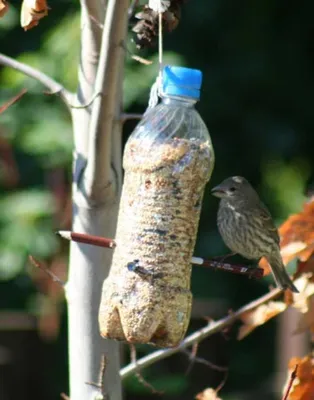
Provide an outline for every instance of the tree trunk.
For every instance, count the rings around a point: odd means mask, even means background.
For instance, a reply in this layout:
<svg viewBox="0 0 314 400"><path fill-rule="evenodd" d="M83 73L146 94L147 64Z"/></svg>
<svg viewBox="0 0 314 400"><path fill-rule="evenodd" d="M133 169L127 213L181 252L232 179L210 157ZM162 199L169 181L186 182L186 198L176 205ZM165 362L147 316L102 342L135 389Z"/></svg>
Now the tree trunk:
<svg viewBox="0 0 314 400"><path fill-rule="evenodd" d="M124 40L127 27L128 0L108 0L106 6L106 15L104 15L104 8L100 9L101 1L93 0L82 1L82 36L81 61L79 75L79 86L77 98L81 103L89 104L93 100L88 107L71 109L74 129L75 147L73 174L73 231L114 238L121 185L122 168L121 163L121 138L122 124L120 116L124 52L121 42ZM68 303L69 331L70 400L88 400L94 398L99 389L86 383L99 383L99 372L102 356L105 355L107 362L105 372L103 389L111 400L118 400L122 398L121 382L119 374L119 343L109 340L105 340L100 337L98 323L98 313L102 284L110 269L112 252L101 248L71 242L69 278L66 292ZM104 22L103 30L95 21Z"/></svg>

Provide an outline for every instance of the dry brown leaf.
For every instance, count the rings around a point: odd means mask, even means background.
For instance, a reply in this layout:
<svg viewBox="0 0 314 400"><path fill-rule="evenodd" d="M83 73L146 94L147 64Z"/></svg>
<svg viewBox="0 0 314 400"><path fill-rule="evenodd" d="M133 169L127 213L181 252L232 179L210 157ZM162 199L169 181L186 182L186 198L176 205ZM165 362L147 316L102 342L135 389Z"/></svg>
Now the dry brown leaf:
<svg viewBox="0 0 314 400"><path fill-rule="evenodd" d="M284 247L281 248L281 253L283 261L285 265L297 257L302 261L307 261L310 256L312 255L314 248L312 244L309 247L306 243L302 242L293 242Z"/></svg>
<svg viewBox="0 0 314 400"><path fill-rule="evenodd" d="M23 0L21 11L21 26L25 29L23 30L28 30L38 25L40 19L48 15L48 8L46 0Z"/></svg>
<svg viewBox="0 0 314 400"><path fill-rule="evenodd" d="M218 393L213 389L212 388L208 388L196 395L196 400L222 400L219 396L218 398Z"/></svg>
<svg viewBox="0 0 314 400"><path fill-rule="evenodd" d="M297 257L303 262L306 262L314 252L314 197L309 202L305 203L303 209L300 213L292 215L283 223L279 229L279 233L281 238L281 254L285 265ZM269 264L265 258L261 258L259 265L264 271L264 276L268 275L271 272Z"/></svg>
<svg viewBox="0 0 314 400"><path fill-rule="evenodd" d="M310 281L312 274L305 274L299 278L294 282L298 289L300 293L293 293L290 291L285 291L285 302L287 305L291 305L295 308L302 313L306 313L308 311L308 307L307 302L308 298L314 294L314 283Z"/></svg>
<svg viewBox="0 0 314 400"><path fill-rule="evenodd" d="M6 0L0 0L0 17L3 17L7 12L9 8L9 5Z"/></svg>
<svg viewBox="0 0 314 400"><path fill-rule="evenodd" d="M288 367L288 374L287 381L283 390L283 393L285 393L290 382L291 378L291 374L294 370L296 365L299 365L296 374L296 378L293 382L287 400L313 400L314 396L314 362L312 356L307 356L303 358L294 357L290 361Z"/></svg>
<svg viewBox="0 0 314 400"><path fill-rule="evenodd" d="M314 250L314 200L312 199L305 204L301 212L290 216L287 221L282 224L279 230L281 238L281 245L282 253L285 264L297 257L302 261L306 261L310 257Z"/></svg>
<svg viewBox="0 0 314 400"><path fill-rule="evenodd" d="M237 339L241 340L253 331L257 327L264 324L264 323L286 310L287 306L284 302L276 301L276 302L272 301L266 304L263 304L251 311L249 311L242 315L241 319L244 324L240 327Z"/></svg>

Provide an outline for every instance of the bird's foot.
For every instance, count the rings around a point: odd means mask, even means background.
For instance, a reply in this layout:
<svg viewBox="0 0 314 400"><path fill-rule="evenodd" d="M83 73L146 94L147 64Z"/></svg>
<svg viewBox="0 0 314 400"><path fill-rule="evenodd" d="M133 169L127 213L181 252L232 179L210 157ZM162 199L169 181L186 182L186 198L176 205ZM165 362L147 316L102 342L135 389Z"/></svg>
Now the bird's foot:
<svg viewBox="0 0 314 400"><path fill-rule="evenodd" d="M229 258L237 254L238 253L233 252L225 255L220 256L216 256L212 257L212 260L222 263L228 258Z"/></svg>

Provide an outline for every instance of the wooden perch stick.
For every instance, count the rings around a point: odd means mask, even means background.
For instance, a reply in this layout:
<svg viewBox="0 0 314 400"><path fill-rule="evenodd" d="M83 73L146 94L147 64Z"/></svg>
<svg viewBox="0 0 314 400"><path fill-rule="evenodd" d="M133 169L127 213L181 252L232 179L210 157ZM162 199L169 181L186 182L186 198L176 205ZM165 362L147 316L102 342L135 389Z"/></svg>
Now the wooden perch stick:
<svg viewBox="0 0 314 400"><path fill-rule="evenodd" d="M198 257L192 257L191 262L192 264L221 270L237 274L246 275L253 278L259 279L263 277L263 269L261 268L249 267L241 265L227 263L215 261L213 260L206 260L202 258Z"/></svg>
<svg viewBox="0 0 314 400"><path fill-rule="evenodd" d="M74 241L75 242L83 243L93 245L100 247L110 248L114 248L116 245L115 241L113 239L105 238L98 236L91 235L87 234L79 233L68 231L58 231L57 234L63 238Z"/></svg>
<svg viewBox="0 0 314 400"><path fill-rule="evenodd" d="M233 273L236 274L246 275L252 278L259 279L263 277L263 269L259 268L254 268L241 265L225 263L212 260L206 260L200 257L192 257L191 262L192 264ZM58 231L57 234L65 239L70 240L77 242L113 249L117 245L114 239L106 238L101 237L92 235L68 231Z"/></svg>

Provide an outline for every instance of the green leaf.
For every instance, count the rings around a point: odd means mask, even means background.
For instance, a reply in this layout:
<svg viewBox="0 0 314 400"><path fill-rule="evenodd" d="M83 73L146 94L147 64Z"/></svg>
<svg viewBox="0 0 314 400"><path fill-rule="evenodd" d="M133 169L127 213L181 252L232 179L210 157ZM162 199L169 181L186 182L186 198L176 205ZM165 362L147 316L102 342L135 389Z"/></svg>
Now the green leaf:
<svg viewBox="0 0 314 400"><path fill-rule="evenodd" d="M0 247L0 280L8 280L12 279L21 272L23 267L25 258L24 254L20 251L15 250L10 248Z"/></svg>
<svg viewBox="0 0 314 400"><path fill-rule="evenodd" d="M72 129L70 121L64 118L62 112L57 109L50 109L47 107L42 107L37 120L32 127L29 127L25 133L19 137L18 142L19 147L23 149L27 153L45 157L44 162L45 167L49 167L53 166L62 165L66 163L70 163L73 149L73 140Z"/></svg>
<svg viewBox="0 0 314 400"><path fill-rule="evenodd" d="M311 170L308 162L304 159L296 159L288 163L279 158L276 158L265 161L262 168L265 191L266 194L271 192L271 197L277 201L278 210L283 218L292 213L299 211L301 205L305 200L304 189L306 186L306 182L310 175Z"/></svg>
<svg viewBox="0 0 314 400"><path fill-rule="evenodd" d="M0 201L0 210L4 210L0 214L0 220L10 222L19 220L24 221L34 221L40 217L49 216L55 211L55 204L52 195L45 191L33 189L31 190L26 190L4 196Z"/></svg>

